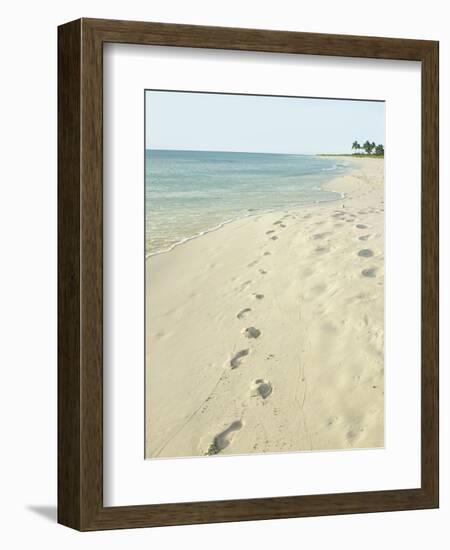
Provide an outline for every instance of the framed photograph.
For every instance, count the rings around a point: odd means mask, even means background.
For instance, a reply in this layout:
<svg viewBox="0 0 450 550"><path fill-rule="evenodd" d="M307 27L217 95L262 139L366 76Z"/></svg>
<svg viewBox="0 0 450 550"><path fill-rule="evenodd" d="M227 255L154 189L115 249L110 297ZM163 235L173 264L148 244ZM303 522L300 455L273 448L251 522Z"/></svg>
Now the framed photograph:
<svg viewBox="0 0 450 550"><path fill-rule="evenodd" d="M88 19L81 19L58 27L58 254L59 258L58 393L58 520L81 531L434 508L438 506L438 42L428 41Z"/></svg>

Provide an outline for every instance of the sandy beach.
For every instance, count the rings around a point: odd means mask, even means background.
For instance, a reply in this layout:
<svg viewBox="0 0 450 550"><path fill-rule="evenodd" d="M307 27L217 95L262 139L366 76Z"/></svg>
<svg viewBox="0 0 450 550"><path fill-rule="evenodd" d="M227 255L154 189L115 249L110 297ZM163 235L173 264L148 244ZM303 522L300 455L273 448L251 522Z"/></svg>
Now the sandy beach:
<svg viewBox="0 0 450 550"><path fill-rule="evenodd" d="M384 367L383 344L384 288L384 204L383 199L384 159L349 159L355 166L354 172L326 183L330 189L346 194L342 200L247 217L176 247L172 251L152 256L146 260L146 458L154 458L383 447L384 443Z"/></svg>

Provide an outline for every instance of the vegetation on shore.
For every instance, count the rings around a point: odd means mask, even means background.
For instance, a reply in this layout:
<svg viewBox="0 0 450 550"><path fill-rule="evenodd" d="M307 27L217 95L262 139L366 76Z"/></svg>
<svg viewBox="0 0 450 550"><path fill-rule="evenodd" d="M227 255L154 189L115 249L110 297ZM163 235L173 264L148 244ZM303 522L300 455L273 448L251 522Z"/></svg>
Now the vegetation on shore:
<svg viewBox="0 0 450 550"><path fill-rule="evenodd" d="M371 155L373 154L379 156L384 156L384 146L381 144L377 144L366 139L365 143L361 146L356 139L352 145L352 149L354 152L354 154L364 155ZM365 154L357 152L364 150Z"/></svg>
<svg viewBox="0 0 450 550"><path fill-rule="evenodd" d="M352 145L352 151L355 151L351 154L347 153L335 154L319 154L316 156L346 157L371 158L384 158L384 146L381 144L376 144L375 142L371 142L367 140L362 146L355 140Z"/></svg>

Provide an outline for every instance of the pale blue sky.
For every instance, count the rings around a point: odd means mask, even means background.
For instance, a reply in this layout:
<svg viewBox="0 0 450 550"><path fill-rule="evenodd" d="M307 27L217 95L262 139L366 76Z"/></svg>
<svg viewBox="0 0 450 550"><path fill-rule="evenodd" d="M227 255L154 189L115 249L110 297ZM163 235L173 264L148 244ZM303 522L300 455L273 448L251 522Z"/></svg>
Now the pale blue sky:
<svg viewBox="0 0 450 550"><path fill-rule="evenodd" d="M362 145L366 139L385 144L385 103L381 102L261 96L152 91L146 91L146 149L171 149L262 152L308 154L323 153L351 153L351 145L356 138Z"/></svg>

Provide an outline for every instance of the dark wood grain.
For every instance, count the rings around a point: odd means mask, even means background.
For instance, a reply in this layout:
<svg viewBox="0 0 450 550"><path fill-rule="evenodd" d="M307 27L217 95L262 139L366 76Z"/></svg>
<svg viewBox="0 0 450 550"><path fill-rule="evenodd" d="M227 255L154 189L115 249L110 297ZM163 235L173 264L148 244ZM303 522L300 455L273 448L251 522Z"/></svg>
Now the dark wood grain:
<svg viewBox="0 0 450 550"><path fill-rule="evenodd" d="M433 508L438 506L438 194L438 44L432 41L333 35L89 19L82 19L59 27L58 86L58 277L58 511L58 522L80 530L89 530L203 523ZM105 42L286 53L420 61L422 65L422 393L421 398L422 428L422 486L416 489L191 503L119 507L103 507L103 432L102 345L103 302L102 129L102 49Z"/></svg>
<svg viewBox="0 0 450 550"><path fill-rule="evenodd" d="M438 43L433 43L428 49L422 61L422 190L421 203L422 255L421 322L422 365L421 374L422 405L421 412L421 469L422 486L434 501L438 504L439 496L439 54Z"/></svg>
<svg viewBox="0 0 450 550"><path fill-rule="evenodd" d="M81 82L81 20L59 28L58 37L58 522L80 528L80 511L82 507L79 478L81 451L79 436L81 424L82 410L80 399L80 322L80 215L81 151L80 144L81 122L80 118L81 110L80 86Z"/></svg>

